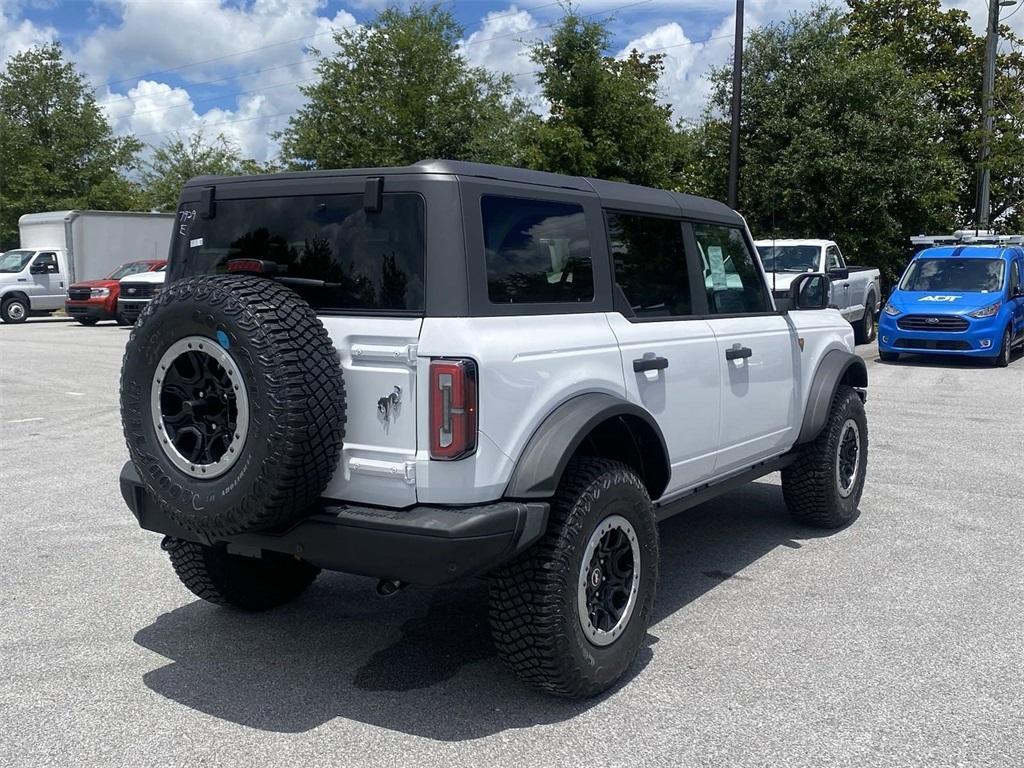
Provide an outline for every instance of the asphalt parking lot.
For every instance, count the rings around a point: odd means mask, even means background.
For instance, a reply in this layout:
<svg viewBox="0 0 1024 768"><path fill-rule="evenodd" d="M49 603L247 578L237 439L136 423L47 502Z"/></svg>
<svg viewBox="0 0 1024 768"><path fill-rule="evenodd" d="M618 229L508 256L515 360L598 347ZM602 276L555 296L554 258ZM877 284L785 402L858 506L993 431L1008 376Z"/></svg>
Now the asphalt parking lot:
<svg viewBox="0 0 1024 768"><path fill-rule="evenodd" d="M550 699L523 688L495 659L487 630L485 592L477 581L439 590L411 588L388 600L377 598L368 579L325 573L299 601L279 611L249 616L199 602L177 582L156 535L140 531L118 495L117 474L125 458L116 387L127 330L110 325L88 328L59 320L0 328L0 765L116 765L603 766L608 765L783 766L1021 766L1024 762L1024 364L1019 354L1007 370L948 360L881 364L872 347L860 348L869 366L870 461L860 520L828 536L790 524L774 477L721 498L661 526L662 576L648 643L622 685L603 697L582 703Z"/></svg>

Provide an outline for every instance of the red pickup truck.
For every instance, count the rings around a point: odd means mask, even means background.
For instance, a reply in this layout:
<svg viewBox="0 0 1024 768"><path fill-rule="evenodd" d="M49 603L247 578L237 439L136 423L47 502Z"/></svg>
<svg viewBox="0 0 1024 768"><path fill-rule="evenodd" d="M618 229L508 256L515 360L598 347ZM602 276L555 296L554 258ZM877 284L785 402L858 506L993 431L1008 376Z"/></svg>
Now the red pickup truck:
<svg viewBox="0 0 1024 768"><path fill-rule="evenodd" d="M117 309L120 284L120 279L132 274L157 270L165 266L166 260L141 260L123 264L111 272L106 278L75 283L70 286L65 304L66 313L84 325L93 325L99 321L113 319L123 326L130 323L118 314Z"/></svg>

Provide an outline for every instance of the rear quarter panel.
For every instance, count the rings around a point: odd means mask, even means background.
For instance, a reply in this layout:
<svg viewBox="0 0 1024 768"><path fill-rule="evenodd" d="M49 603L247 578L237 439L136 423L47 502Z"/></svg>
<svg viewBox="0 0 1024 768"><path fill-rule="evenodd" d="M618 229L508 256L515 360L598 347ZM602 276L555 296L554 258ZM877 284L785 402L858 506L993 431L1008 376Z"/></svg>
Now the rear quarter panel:
<svg viewBox="0 0 1024 768"><path fill-rule="evenodd" d="M599 392L625 398L623 374L616 339L603 313L506 317L425 318L418 348L419 412L425 415L419 419L417 478L420 503L479 502L499 498L526 443L543 420L558 406L579 394ZM475 456L453 462L429 461L428 391L429 357L467 357L476 360L479 370L479 445Z"/></svg>

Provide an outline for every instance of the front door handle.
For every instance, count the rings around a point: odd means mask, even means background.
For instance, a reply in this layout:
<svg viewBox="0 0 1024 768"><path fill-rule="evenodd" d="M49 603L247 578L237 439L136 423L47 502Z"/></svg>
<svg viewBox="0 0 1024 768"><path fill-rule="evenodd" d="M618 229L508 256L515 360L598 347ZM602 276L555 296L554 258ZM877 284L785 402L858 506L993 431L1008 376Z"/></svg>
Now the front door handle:
<svg viewBox="0 0 1024 768"><path fill-rule="evenodd" d="M656 371L666 369L669 364L668 359L661 357L647 357L639 359L634 359L633 364L633 368L634 372Z"/></svg>
<svg viewBox="0 0 1024 768"><path fill-rule="evenodd" d="M752 350L737 343L733 347L726 350L725 354L726 360L746 359L752 356Z"/></svg>

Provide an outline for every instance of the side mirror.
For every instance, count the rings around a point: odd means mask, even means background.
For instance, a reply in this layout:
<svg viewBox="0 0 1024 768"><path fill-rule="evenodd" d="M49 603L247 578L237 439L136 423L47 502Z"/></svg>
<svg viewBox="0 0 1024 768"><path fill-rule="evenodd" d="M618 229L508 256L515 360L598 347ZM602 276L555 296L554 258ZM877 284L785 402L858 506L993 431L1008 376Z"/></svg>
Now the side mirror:
<svg viewBox="0 0 1024 768"><path fill-rule="evenodd" d="M830 305L831 283L829 276L823 273L803 273L794 279L790 287L790 308L797 310L808 310L825 309Z"/></svg>
<svg viewBox="0 0 1024 768"><path fill-rule="evenodd" d="M828 274L831 280L841 280L849 278L849 268L837 268L829 270Z"/></svg>
<svg viewBox="0 0 1024 768"><path fill-rule="evenodd" d="M30 274L45 274L49 272L48 264L43 263L35 263L30 266Z"/></svg>

